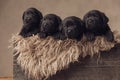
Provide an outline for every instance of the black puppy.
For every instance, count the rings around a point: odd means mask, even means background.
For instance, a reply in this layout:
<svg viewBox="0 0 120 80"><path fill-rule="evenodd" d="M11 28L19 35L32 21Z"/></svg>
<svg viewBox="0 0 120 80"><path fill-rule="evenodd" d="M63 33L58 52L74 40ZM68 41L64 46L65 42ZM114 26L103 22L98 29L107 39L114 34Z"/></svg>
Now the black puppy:
<svg viewBox="0 0 120 80"><path fill-rule="evenodd" d="M34 33L34 35L40 32L39 27L42 17L43 19L42 13L35 8L30 8L28 9L24 12L22 17L23 21L23 26L19 34L20 35L24 37L24 38L27 37L32 36Z"/></svg>
<svg viewBox="0 0 120 80"><path fill-rule="evenodd" d="M41 24L39 36L42 38L47 38L45 37L50 36L57 37L59 32L59 27L61 23L61 18L58 16L54 14L48 14L44 16L41 22Z"/></svg>
<svg viewBox="0 0 120 80"><path fill-rule="evenodd" d="M70 17L65 18L62 23L61 31L65 36L67 38L79 40L82 38L84 30L84 26L82 20L79 18L74 16L70 16Z"/></svg>
<svg viewBox="0 0 120 80"><path fill-rule="evenodd" d="M95 38L95 36L99 36L104 35L107 39L109 41L113 41L114 39L113 33L112 32L108 24L107 24L109 20L108 18L104 13L97 10L91 10L93 11L89 11L84 17L83 20L85 24L86 30L86 36L89 41L93 41Z"/></svg>

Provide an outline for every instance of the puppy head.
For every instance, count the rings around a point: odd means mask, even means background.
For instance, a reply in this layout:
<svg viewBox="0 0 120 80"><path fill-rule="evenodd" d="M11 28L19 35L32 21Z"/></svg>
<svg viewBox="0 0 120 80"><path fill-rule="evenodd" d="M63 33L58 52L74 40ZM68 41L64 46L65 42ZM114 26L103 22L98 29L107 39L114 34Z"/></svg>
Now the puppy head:
<svg viewBox="0 0 120 80"><path fill-rule="evenodd" d="M25 24L36 23L40 23L40 20L43 18L42 13L35 8L28 8L23 14L22 18L23 20L24 25Z"/></svg>
<svg viewBox="0 0 120 80"><path fill-rule="evenodd" d="M86 29L91 30L98 30L102 28L102 26L103 28L105 24L106 25L108 23L109 19L108 18L104 13L97 10L91 10L93 11L89 11L84 17L83 20L85 23Z"/></svg>
<svg viewBox="0 0 120 80"><path fill-rule="evenodd" d="M58 16L54 14L48 14L45 16L44 17L42 20L41 25L41 30L40 28L41 32L43 32L48 34L52 34L58 32L59 28L59 26L61 23L61 18Z"/></svg>
<svg viewBox="0 0 120 80"><path fill-rule="evenodd" d="M76 39L82 38L81 37L83 34L84 29L83 28L83 23L80 18L74 16L70 16L70 17L65 18L62 23L62 30L64 34L67 38Z"/></svg>

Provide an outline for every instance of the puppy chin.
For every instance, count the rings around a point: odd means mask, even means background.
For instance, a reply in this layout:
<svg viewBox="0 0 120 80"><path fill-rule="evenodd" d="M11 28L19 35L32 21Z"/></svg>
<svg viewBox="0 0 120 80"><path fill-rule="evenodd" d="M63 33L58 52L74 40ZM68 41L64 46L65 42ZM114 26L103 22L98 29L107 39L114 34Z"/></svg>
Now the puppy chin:
<svg viewBox="0 0 120 80"><path fill-rule="evenodd" d="M76 38L76 36L72 34L68 34L66 33L65 35L67 38L74 39Z"/></svg>
<svg viewBox="0 0 120 80"><path fill-rule="evenodd" d="M86 28L87 30L91 30L95 28L94 24L86 24Z"/></svg>
<svg viewBox="0 0 120 80"><path fill-rule="evenodd" d="M101 27L101 25L100 21L96 20L94 20L90 22L88 20L86 23L86 27L88 30L95 29Z"/></svg>
<svg viewBox="0 0 120 80"><path fill-rule="evenodd" d="M45 33L49 33L51 30L47 27L45 27L41 29L41 32Z"/></svg>

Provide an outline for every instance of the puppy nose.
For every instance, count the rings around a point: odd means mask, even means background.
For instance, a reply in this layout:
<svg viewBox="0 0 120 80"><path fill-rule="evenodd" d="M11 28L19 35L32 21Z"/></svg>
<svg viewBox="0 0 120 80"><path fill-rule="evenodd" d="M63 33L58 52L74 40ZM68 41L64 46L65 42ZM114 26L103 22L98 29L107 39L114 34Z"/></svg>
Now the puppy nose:
<svg viewBox="0 0 120 80"><path fill-rule="evenodd" d="M44 26L48 26L48 23L45 23Z"/></svg>
<svg viewBox="0 0 120 80"><path fill-rule="evenodd" d="M70 29L66 31L69 33L72 31Z"/></svg>
<svg viewBox="0 0 120 80"><path fill-rule="evenodd" d="M27 16L26 20L30 20L32 18L28 17Z"/></svg>
<svg viewBox="0 0 120 80"><path fill-rule="evenodd" d="M94 20L91 19L89 20L88 21L89 24L94 23Z"/></svg>
<svg viewBox="0 0 120 80"><path fill-rule="evenodd" d="M41 31L45 32L46 28L43 27L42 29L41 27Z"/></svg>

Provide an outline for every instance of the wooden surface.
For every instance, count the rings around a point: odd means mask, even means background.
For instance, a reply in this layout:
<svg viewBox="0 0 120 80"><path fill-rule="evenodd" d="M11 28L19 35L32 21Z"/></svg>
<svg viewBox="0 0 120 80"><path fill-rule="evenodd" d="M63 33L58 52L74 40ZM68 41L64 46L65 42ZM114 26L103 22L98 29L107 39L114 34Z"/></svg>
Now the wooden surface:
<svg viewBox="0 0 120 80"><path fill-rule="evenodd" d="M13 78L0 78L0 80L13 80Z"/></svg>
<svg viewBox="0 0 120 80"><path fill-rule="evenodd" d="M120 45L116 45L116 47L115 47L109 51L103 52L101 53L99 57L97 56L92 57L92 58L88 56L83 59L81 57L80 60L81 61L83 62L76 62L69 65L71 66L67 69L59 72L55 75L54 75L47 80L120 80ZM20 67L16 67L16 63L15 62L14 68L14 80L35 80L33 79L27 79L27 78L21 70ZM14 60L15 61L15 57ZM19 66L18 64L17 66Z"/></svg>

